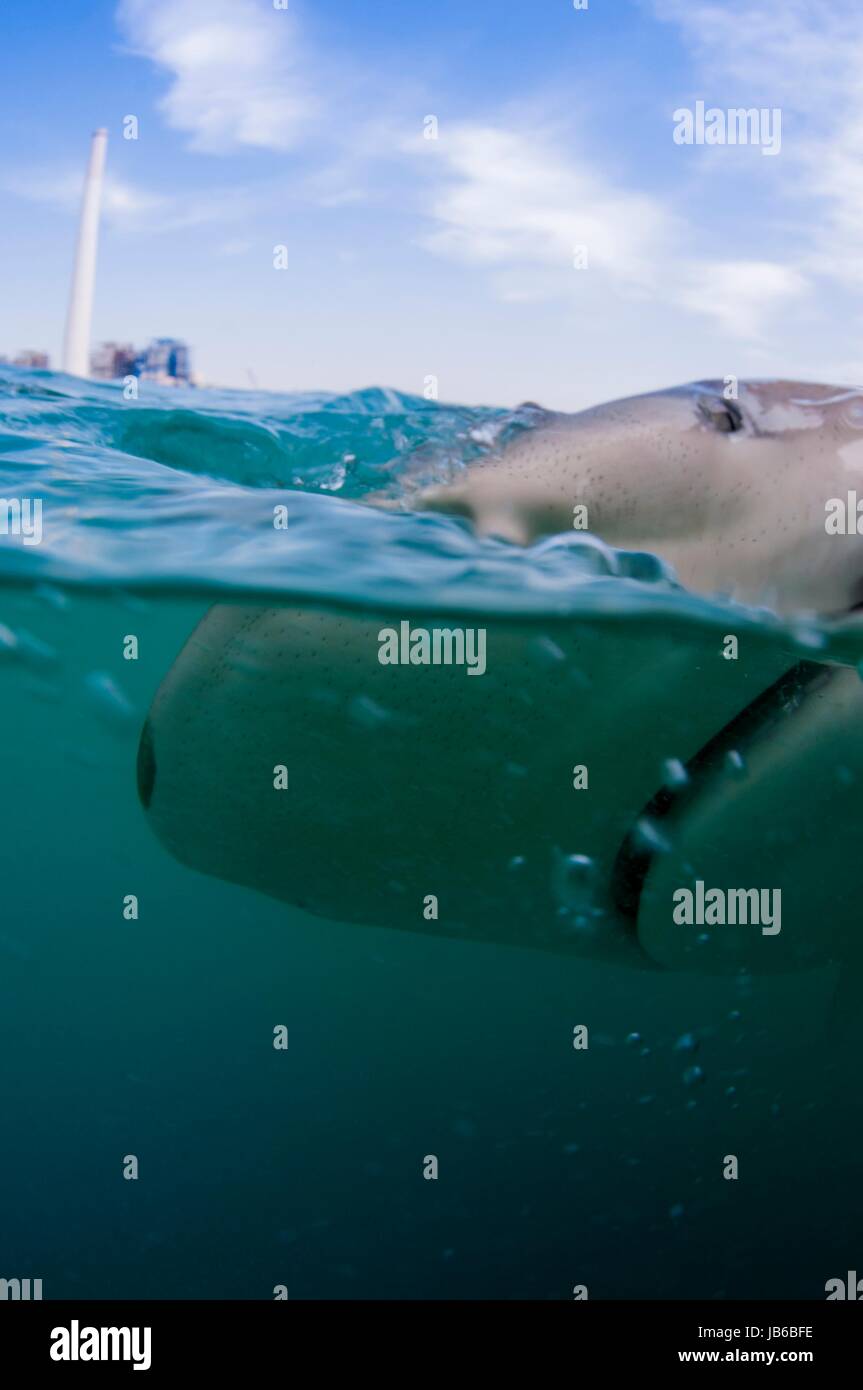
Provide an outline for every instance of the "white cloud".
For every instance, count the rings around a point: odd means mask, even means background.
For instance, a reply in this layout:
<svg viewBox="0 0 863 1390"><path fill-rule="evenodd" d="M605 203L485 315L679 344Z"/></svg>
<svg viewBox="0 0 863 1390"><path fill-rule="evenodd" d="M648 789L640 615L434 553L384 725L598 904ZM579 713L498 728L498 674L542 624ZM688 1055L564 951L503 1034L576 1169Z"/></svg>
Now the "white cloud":
<svg viewBox="0 0 863 1390"><path fill-rule="evenodd" d="M70 168L65 170L50 170L21 172L11 171L0 176L0 188L14 196L75 212L80 207L83 185L83 171ZM106 175L103 188L103 209L108 221L121 223L137 220L143 215L163 211L169 199L134 186L111 175Z"/></svg>
<svg viewBox="0 0 863 1390"><path fill-rule="evenodd" d="M801 271L767 260L726 260L716 263L684 251L695 242L691 229L660 198L620 186L581 158L567 158L551 148L548 138L489 125L463 125L449 129L439 140L410 145L436 185L427 205L436 227L422 239L428 250L487 269L498 296L509 303L593 292L622 292L711 318L721 332L756 344L771 316L808 289ZM588 269L574 267L574 247L586 246Z"/></svg>
<svg viewBox="0 0 863 1390"><path fill-rule="evenodd" d="M293 147L315 106L303 70L303 56L292 15L256 0L121 0L118 12L119 25L133 51L152 60L170 76L170 86L160 104L169 125L190 135L190 148L210 153L226 153L243 146L279 151Z"/></svg>
<svg viewBox="0 0 863 1390"><path fill-rule="evenodd" d="M706 262L685 271L676 294L677 302L685 308L711 316L730 335L756 342L760 337L767 319L790 302L801 297L808 288L806 278L794 268L770 262L741 261Z"/></svg>
<svg viewBox="0 0 863 1390"><path fill-rule="evenodd" d="M229 222L244 217L244 195L236 189L205 191L192 195L164 194L133 185L109 173L104 180L102 209L105 222L121 231L143 232L149 235L216 222ZM0 189L11 195L60 209L74 216L80 209L83 184L83 170L70 168L62 170L9 171L0 175Z"/></svg>
<svg viewBox="0 0 863 1390"><path fill-rule="evenodd" d="M80 205L82 193L83 176L80 170L77 175L73 169L62 171L49 170L37 171L29 170L25 173L13 170L0 174L0 188L8 194L34 202L45 203L71 210Z"/></svg>
<svg viewBox="0 0 863 1390"><path fill-rule="evenodd" d="M773 0L653 0L651 7L659 19L677 24L704 77L748 86L753 104L760 105L780 101L787 109L817 114L828 112L839 90L856 88L859 69L859 45L863 36L863 13L858 0L783 0L781 7Z"/></svg>
<svg viewBox="0 0 863 1390"><path fill-rule="evenodd" d="M617 188L583 161L562 158L540 138L490 125L465 124L449 129L438 141L418 141L417 157L441 160L439 185L430 209L439 227L425 239L429 249L486 266L547 263L571 270L576 246L589 247L590 264L620 279L647 286L655 278L655 245L669 234L672 218L655 198Z"/></svg>
<svg viewBox="0 0 863 1390"><path fill-rule="evenodd" d="M107 176L104 185L103 205L105 213L109 220L119 223L139 222L142 218L163 215L166 211L169 200L162 195L153 193L119 180L113 176Z"/></svg>
<svg viewBox="0 0 863 1390"><path fill-rule="evenodd" d="M784 122L782 161L787 202L802 201L805 211L787 237L795 246L795 263L802 273L821 275L857 289L863 288L863 80L863 6L856 0L786 0L780 9L773 0L653 0L652 8L659 18L676 23L695 56L701 82L712 85L710 96L733 87L735 104L779 107L794 120Z"/></svg>

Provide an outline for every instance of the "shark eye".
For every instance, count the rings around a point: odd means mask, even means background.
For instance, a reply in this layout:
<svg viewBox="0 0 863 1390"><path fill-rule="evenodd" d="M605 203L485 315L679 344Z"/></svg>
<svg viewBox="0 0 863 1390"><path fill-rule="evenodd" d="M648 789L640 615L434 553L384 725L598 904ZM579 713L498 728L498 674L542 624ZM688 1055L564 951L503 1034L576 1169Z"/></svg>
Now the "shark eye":
<svg viewBox="0 0 863 1390"><path fill-rule="evenodd" d="M698 401L698 409L703 420L716 430L723 433L732 433L743 429L743 415L735 402L718 397L701 397Z"/></svg>

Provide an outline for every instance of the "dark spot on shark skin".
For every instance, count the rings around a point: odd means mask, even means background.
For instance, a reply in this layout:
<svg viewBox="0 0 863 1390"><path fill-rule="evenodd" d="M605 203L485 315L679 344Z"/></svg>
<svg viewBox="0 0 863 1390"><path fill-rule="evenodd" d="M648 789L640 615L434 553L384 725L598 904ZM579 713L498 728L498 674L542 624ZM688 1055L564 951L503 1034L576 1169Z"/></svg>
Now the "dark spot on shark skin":
<svg viewBox="0 0 863 1390"><path fill-rule="evenodd" d="M150 720L148 718L143 726L137 754L137 787L140 800L145 809L149 808L155 784L156 774L156 761Z"/></svg>

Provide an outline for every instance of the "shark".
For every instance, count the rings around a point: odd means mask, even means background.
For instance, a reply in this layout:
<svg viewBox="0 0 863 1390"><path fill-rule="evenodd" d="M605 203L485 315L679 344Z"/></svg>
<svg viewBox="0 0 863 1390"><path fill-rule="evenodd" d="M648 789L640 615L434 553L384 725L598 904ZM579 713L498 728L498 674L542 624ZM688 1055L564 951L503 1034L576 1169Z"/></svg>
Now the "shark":
<svg viewBox="0 0 863 1390"><path fill-rule="evenodd" d="M840 964L856 949L858 908L847 884L858 846L863 765L863 686L852 662L802 648L787 623L741 625L736 660L726 659L734 611L716 627L659 609L629 621L603 610L574 619L489 617L484 621L484 670L475 680L454 664L381 663L382 634L399 626L391 612L322 605L218 604L207 613L167 673L149 711L138 748L138 794L149 824L167 850L190 868L266 894L319 918L579 956L641 969L777 972ZM535 426L452 483L421 488L406 505L461 517L479 533L521 546L571 527L576 508L586 508L590 529L613 546L650 550L672 565L687 589L768 604L780 615L848 616L861 600L863 541L825 528L831 500L846 496L863 467L863 396L842 388L782 381L742 383L733 399L718 382L700 382L567 415L539 411ZM674 921L675 895L706 882L738 895L754 890L782 895L781 931L766 933L742 922L692 926ZM445 612L402 616L402 621L457 632L465 617Z"/></svg>

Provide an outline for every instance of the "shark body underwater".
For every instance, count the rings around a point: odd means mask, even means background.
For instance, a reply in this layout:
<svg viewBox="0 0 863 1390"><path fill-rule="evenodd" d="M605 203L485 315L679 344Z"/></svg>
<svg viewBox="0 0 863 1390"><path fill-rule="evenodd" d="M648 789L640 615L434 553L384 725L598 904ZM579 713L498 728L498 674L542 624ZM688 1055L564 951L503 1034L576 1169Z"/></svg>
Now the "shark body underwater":
<svg viewBox="0 0 863 1390"><path fill-rule="evenodd" d="M863 683L852 665L804 653L781 623L716 627L660 612L625 621L611 609L576 619L486 618L487 667L481 679L469 679L463 665L381 665L379 633L399 623L395 614L309 606L293 607L213 606L192 635L154 697L137 755L139 792L150 824L165 847L185 864L329 919L544 950L640 967L720 972L801 970L859 958L859 926L847 865L857 862L863 777ZM824 506L863 478L863 397L856 391L786 382L743 383L731 402L716 383L704 382L567 415L540 412L536 425L454 483L419 491L407 505L465 517L479 533L522 545L572 528L573 507L587 505L590 530L615 547L653 552L672 566L686 589L768 605L779 614L839 618L863 599L863 541L826 532ZM684 926L673 923L674 893L704 889L781 891L781 930L746 925ZM423 613L423 627L462 628L478 619ZM723 634L739 632L739 659L723 659ZM277 767L288 768L289 790L273 788ZM588 770L588 787L576 785L575 767Z"/></svg>

